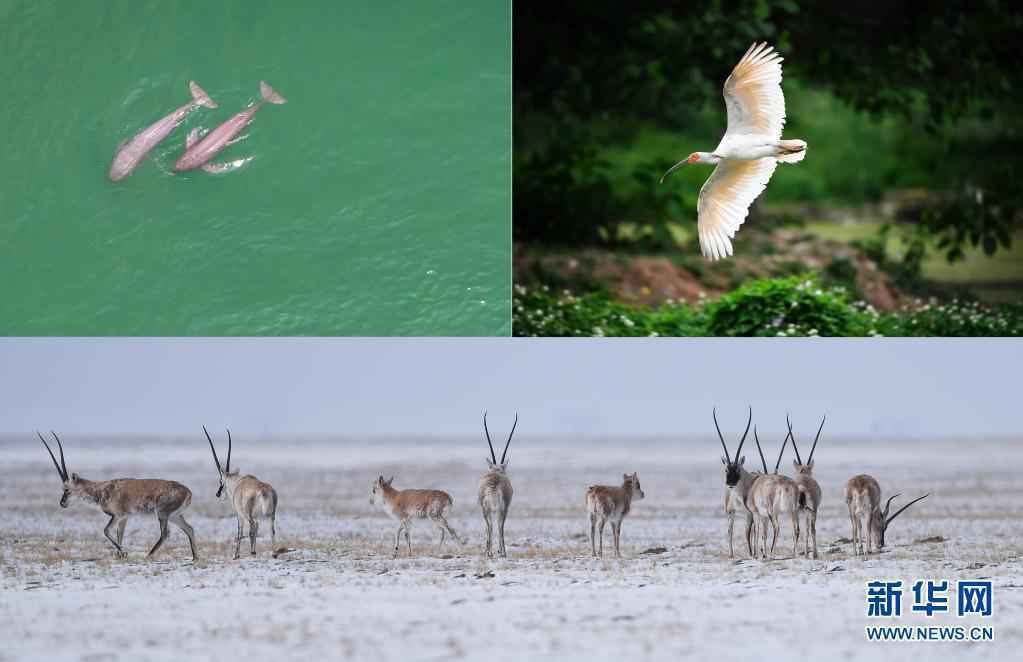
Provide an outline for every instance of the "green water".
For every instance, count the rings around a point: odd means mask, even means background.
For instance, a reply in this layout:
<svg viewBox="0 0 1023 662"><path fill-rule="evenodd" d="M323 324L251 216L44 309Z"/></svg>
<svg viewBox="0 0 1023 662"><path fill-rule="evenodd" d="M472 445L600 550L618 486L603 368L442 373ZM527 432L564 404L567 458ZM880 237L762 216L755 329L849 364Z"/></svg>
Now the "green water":
<svg viewBox="0 0 1023 662"><path fill-rule="evenodd" d="M215 2L0 1L0 61L4 72L0 116L5 138L0 171L0 335L508 335L510 331L510 65L510 4L507 0L404 2L270 2L227 0ZM243 142L228 148L216 161L255 156L245 168L223 175L170 172L192 126L214 127L258 98L261 78L288 99L287 105L262 107ZM106 175L118 143L188 101L188 80L195 79L221 107L197 110L126 179L112 184Z"/></svg>

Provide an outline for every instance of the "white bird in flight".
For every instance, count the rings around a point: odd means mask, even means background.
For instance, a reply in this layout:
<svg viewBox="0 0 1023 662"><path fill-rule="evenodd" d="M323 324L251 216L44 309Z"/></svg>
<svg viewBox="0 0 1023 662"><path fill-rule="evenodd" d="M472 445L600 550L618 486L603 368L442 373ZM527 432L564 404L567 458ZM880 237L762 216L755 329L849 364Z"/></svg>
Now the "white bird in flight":
<svg viewBox="0 0 1023 662"><path fill-rule="evenodd" d="M718 146L711 152L695 152L669 169L661 178L661 183L673 171L686 164L716 164L716 168L701 189L698 199L698 232L702 254L712 261L732 255L732 239L747 216L749 207L765 188L779 162L796 163L804 158L807 147L806 141L794 139L786 140L781 139L785 118L785 103L780 83L782 79L781 57L766 43L754 43L743 56L725 82L723 92L727 110L727 129Z"/></svg>

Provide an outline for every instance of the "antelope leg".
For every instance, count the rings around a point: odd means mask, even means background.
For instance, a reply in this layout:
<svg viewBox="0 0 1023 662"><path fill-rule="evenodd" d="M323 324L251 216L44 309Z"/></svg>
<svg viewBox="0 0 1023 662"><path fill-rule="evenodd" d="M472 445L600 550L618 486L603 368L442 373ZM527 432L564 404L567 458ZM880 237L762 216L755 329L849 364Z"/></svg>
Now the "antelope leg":
<svg viewBox="0 0 1023 662"><path fill-rule="evenodd" d="M240 514L237 519L237 525L236 548L234 554L233 559L236 560L240 558L240 546L243 535L243 521Z"/></svg>
<svg viewBox="0 0 1023 662"><path fill-rule="evenodd" d="M126 554L123 550L121 543L126 517L115 515L111 515L108 523L104 529L104 534L110 542L114 545L116 558L126 558ZM117 534L116 538L111 535L111 529L115 526L115 522L117 527Z"/></svg>
<svg viewBox="0 0 1023 662"><path fill-rule="evenodd" d="M485 525L485 540L484 553L488 558L492 558L492 524L490 512L486 508L482 508Z"/></svg>
<svg viewBox="0 0 1023 662"><path fill-rule="evenodd" d="M168 525L168 520L165 516L159 519L160 531L160 537L149 552L147 558L152 556L158 551L165 541L169 534Z"/></svg>
<svg viewBox="0 0 1023 662"><path fill-rule="evenodd" d="M507 558L507 552L505 544L505 531L504 533L507 511L499 511L498 516L499 547L499 554L503 557Z"/></svg>
<svg viewBox="0 0 1023 662"><path fill-rule="evenodd" d="M190 547L194 562L198 559L197 549L194 538L194 531L181 514L176 514L170 518L186 535L189 541Z"/></svg>

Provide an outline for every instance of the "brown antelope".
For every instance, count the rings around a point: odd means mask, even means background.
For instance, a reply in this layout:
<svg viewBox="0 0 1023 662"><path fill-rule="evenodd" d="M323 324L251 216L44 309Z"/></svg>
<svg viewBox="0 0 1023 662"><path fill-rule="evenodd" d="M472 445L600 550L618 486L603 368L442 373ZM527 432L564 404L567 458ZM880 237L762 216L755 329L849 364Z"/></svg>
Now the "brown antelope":
<svg viewBox="0 0 1023 662"><path fill-rule="evenodd" d="M63 492L60 502L61 508L66 508L71 497L77 498L84 502L97 505L110 519L104 530L104 535L114 545L116 558L125 559L127 555L122 546L123 536L128 517L135 514L155 513L160 527L160 537L146 556L151 557L159 550L169 535L168 522L172 522L182 530L188 538L194 562L198 558L193 529L184 519L183 513L191 503L191 491L179 482L155 479L135 479L127 478L99 481L86 480L75 473L68 474L61 442L55 432L51 432L59 446L60 464L41 434L36 433L46 448L63 482Z"/></svg>
<svg viewBox="0 0 1023 662"><path fill-rule="evenodd" d="M498 554L503 557L507 557L504 529L506 517L512 500L513 492L511 483L506 474L506 454L516 427L518 417L517 413L500 461L497 460L487 426L485 411L483 420L485 432L491 456L488 460L488 470L479 480L478 499L485 522L485 556L492 558L493 520L496 516L498 533Z"/></svg>
<svg viewBox="0 0 1023 662"><path fill-rule="evenodd" d="M243 523L247 522L249 527L250 555L255 556L259 517L269 518L271 529L271 551L274 551L276 530L275 521L278 497L273 487L251 475L242 476L237 468L233 472L230 466L232 450L231 432L227 430L229 447L225 466L221 465L211 438L205 426L202 427L207 438L216 464L220 481L215 497L222 498L225 490L238 519L236 546L233 559L240 559L240 547L243 536Z"/></svg>
<svg viewBox="0 0 1023 662"><path fill-rule="evenodd" d="M760 476L753 481L745 505L753 514L762 537L761 557L767 560L767 523L770 522L773 533L771 552L772 557L779 533L781 516L789 514L792 523L793 537L793 557L795 559L799 535L798 510L800 506L800 490L796 483L790 478L777 473L789 436L787 435L780 450L774 473ZM756 428L754 428L755 441L762 456Z"/></svg>
<svg viewBox="0 0 1023 662"><path fill-rule="evenodd" d="M416 489L398 490L392 487L393 477L385 481L381 474L373 485L370 500L371 505L379 504L389 516L399 521L399 526L395 536L394 557L398 557L400 537L403 531L410 558L412 554L409 528L412 519L430 519L440 530L441 535L438 549L444 545L445 532L450 533L457 543L461 542L444 517L444 511L454 503L449 494L443 491Z"/></svg>
<svg viewBox="0 0 1023 662"><path fill-rule="evenodd" d="M644 496L637 473L623 475L623 483L621 487L596 485L588 487L585 495L591 526L591 546L594 557L602 557L604 525L610 520L613 536L615 557L620 558L619 546L622 521L630 511L632 500L642 500ZM598 527L599 529L599 554L597 544Z"/></svg>
<svg viewBox="0 0 1023 662"><path fill-rule="evenodd" d="M791 423L787 417L788 430L796 457L793 461L795 472L794 480L801 491L801 503L800 512L806 515L806 534L804 544L804 555L810 555L811 538L813 550L811 558L818 559L818 552L816 534L816 521L821 501L821 489L818 483L812 476L813 464L813 455L826 417L823 417L806 463L804 463L798 450Z"/></svg>
<svg viewBox="0 0 1023 662"><path fill-rule="evenodd" d="M866 552L879 552L885 545L885 533L891 522L900 514L917 502L930 495L926 494L908 503L889 517L890 503L900 494L890 496L883 510L880 508L881 491L878 481L871 476L862 474L850 478L845 487L845 496L852 524L854 553L864 555L862 520L866 518L867 528L867 537Z"/></svg>
<svg viewBox="0 0 1023 662"><path fill-rule="evenodd" d="M725 454L721 459L725 469L725 486L724 504L728 523L729 558L734 558L734 526L736 513L741 511L746 513L746 524L745 533L748 551L751 557L753 556L753 544L752 540L754 519L752 514L746 507L745 502L751 486L755 478L761 474L754 472L748 472L744 467L744 457L740 453L749 431L752 419L752 412L750 407L748 422L744 433L736 450L734 458L730 455L716 418L716 407L713 411L714 423ZM765 462L765 473L767 473Z"/></svg>

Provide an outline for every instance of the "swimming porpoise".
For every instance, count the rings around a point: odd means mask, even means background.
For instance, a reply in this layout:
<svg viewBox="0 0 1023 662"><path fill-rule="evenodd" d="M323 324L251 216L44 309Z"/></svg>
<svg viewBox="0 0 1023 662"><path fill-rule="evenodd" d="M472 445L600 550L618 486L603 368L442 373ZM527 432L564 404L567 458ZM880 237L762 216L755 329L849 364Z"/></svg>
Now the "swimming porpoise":
<svg viewBox="0 0 1023 662"><path fill-rule="evenodd" d="M187 103L141 131L129 140L122 143L119 147L110 168L109 177L112 181L116 182L129 176L150 151L166 138L184 119L189 112L201 106L214 109L219 106L193 80L189 84L193 100Z"/></svg>
<svg viewBox="0 0 1023 662"><path fill-rule="evenodd" d="M286 99L274 90L267 83L260 81L261 100L233 116L198 140L198 129L193 129L188 136L186 151L173 166L173 171L182 172L198 168L213 173L225 172L239 167L251 159L250 157L222 164L209 164L208 161L233 142L235 138L247 125L251 123L256 112L266 103L278 105L286 103Z"/></svg>

